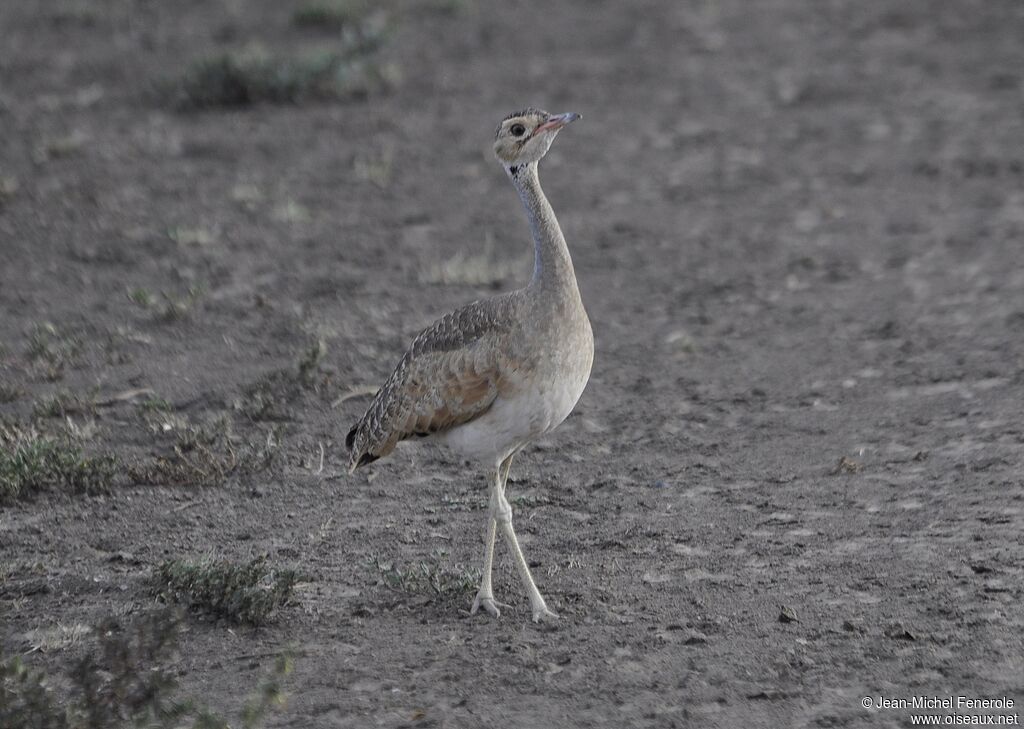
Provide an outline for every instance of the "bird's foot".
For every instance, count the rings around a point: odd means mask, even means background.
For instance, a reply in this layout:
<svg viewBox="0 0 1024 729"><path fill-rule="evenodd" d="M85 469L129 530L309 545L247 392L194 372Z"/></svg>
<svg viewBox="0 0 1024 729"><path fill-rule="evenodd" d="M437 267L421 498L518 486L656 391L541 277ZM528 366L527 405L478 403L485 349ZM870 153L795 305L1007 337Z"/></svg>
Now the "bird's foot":
<svg viewBox="0 0 1024 729"><path fill-rule="evenodd" d="M532 606L532 616L533 622L537 623L544 619L557 619L559 618L558 614L549 609L543 599L542 597L540 600L533 603Z"/></svg>
<svg viewBox="0 0 1024 729"><path fill-rule="evenodd" d="M500 616L500 608L507 608L511 606L496 601L491 594L486 594L479 591L473 602L470 612L471 615L476 614L481 607L490 615L496 619Z"/></svg>

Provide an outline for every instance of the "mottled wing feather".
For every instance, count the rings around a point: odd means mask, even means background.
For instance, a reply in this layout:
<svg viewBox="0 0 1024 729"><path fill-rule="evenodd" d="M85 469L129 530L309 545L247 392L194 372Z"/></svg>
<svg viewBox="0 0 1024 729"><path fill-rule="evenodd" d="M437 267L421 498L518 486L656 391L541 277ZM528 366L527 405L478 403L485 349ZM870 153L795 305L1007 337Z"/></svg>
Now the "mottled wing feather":
<svg viewBox="0 0 1024 729"><path fill-rule="evenodd" d="M418 335L392 374L380 389L364 415L348 434L345 442L350 450L350 470L386 455L402 440L415 436L423 437L442 432L475 419L488 410L498 395L507 362L500 345L509 329L514 301L508 296L468 305L444 317Z"/></svg>

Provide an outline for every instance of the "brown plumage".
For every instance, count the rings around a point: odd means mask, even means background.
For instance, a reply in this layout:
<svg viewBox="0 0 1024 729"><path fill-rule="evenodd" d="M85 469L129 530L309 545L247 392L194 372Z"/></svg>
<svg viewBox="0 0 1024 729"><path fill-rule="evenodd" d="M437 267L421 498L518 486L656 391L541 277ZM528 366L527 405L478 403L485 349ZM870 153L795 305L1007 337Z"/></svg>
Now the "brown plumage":
<svg viewBox="0 0 1024 729"><path fill-rule="evenodd" d="M446 315L418 334L392 374L379 390L365 413L346 436L346 445L350 451L349 472L389 454L399 442L408 438L435 435L472 420L488 410L501 390L508 387L506 372L522 369L511 362L516 355L508 335L517 327L518 291L495 298L474 302Z"/></svg>

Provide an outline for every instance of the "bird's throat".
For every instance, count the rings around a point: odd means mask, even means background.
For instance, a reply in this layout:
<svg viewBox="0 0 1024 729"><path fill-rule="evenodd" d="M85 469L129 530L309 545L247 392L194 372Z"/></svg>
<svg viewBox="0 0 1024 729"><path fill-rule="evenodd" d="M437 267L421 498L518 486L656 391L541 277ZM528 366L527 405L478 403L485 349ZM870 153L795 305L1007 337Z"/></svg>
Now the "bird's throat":
<svg viewBox="0 0 1024 729"><path fill-rule="evenodd" d="M570 293L577 299L579 295L573 265L567 245L553 210L540 186L537 163L533 162L522 166L511 177L527 212L535 247L535 263L531 286L543 289Z"/></svg>

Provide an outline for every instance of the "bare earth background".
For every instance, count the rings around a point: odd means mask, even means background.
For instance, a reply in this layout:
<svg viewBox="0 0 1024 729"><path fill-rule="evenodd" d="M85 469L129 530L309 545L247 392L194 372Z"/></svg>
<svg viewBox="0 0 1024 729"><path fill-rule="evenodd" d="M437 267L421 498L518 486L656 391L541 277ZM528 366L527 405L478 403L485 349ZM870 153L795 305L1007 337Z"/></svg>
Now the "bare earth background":
<svg viewBox="0 0 1024 729"><path fill-rule="evenodd" d="M282 55L332 43L332 35L292 26L293 4L255 0L165 3L115 1L0 4L0 377L9 394L4 419L75 430L85 449L143 465L172 450L176 431L221 418L236 446L272 450L266 464L233 469L219 485L129 481L96 496L52 491L0 508L0 645L7 656L32 651L29 637L154 608L150 575L162 559L213 556L243 560L258 554L306 575L295 603L260 630L192 616L175 665L184 688L216 706L236 707L280 650L297 650L287 708L268 720L277 727L908 726L908 710L864 711L861 696L963 695L1024 701L1024 100L1024 6L1011 0L867 2L465 2L393 6L395 33L380 54L402 74L392 90L356 99L179 112L152 90L204 55L256 45ZM407 447L351 478L344 473L343 435L367 400L336 401L351 388L381 383L417 330L455 305L523 283L533 260L520 203L488 150L497 120L524 105L583 113L542 164L542 179L568 238L597 341L593 377L572 418L514 462L510 488L524 550L559 622L534 626L510 559L499 545L495 593L512 606L497 621L469 614L486 518L484 477L432 447ZM28 653L25 660L56 673L89 644L83 638ZM43 373L32 339L43 335L67 366ZM54 419L39 405L56 393L89 401ZM421 569L456 577L440 587L391 579ZM148 387L166 408L110 397Z"/></svg>

